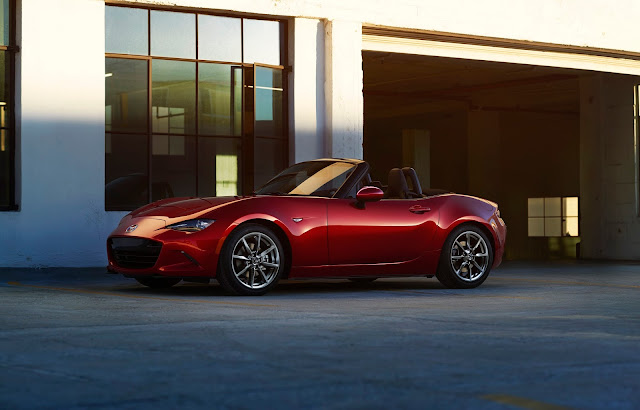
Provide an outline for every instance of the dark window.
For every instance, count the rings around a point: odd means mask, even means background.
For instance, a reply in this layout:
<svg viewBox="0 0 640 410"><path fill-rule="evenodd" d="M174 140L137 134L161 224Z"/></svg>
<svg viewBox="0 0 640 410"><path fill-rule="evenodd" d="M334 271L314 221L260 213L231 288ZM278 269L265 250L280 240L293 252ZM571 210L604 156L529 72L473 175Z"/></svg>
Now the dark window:
<svg viewBox="0 0 640 410"><path fill-rule="evenodd" d="M196 64L191 62L166 60L153 60L152 67L152 132L167 134L195 134L196 116L195 112L196 104Z"/></svg>
<svg viewBox="0 0 640 410"><path fill-rule="evenodd" d="M271 178L286 166L288 149L285 114L283 51L284 25L281 21L250 19L183 12L161 11L125 6L106 6L105 119L106 186L105 203L107 210L130 210L151 201L174 196L209 196L247 194Z"/></svg>
<svg viewBox="0 0 640 410"><path fill-rule="evenodd" d="M106 209L134 209L149 202L148 156L148 142L146 134L113 134L107 133L106 138L105 150L106 172L105 179Z"/></svg>
<svg viewBox="0 0 640 410"><path fill-rule="evenodd" d="M148 125L148 64L147 60L138 60L107 58L105 65L106 70L105 75L106 90L105 99L105 127L107 132L139 132L146 133Z"/></svg>
<svg viewBox="0 0 640 410"><path fill-rule="evenodd" d="M15 43L14 45L14 1L4 0L0 2L0 130L0 210L13 210L17 209L15 197L15 164L14 160L15 150L14 121L13 116L14 87L13 80Z"/></svg>
<svg viewBox="0 0 640 410"><path fill-rule="evenodd" d="M199 63L199 79L198 83L199 107L199 135L227 135L240 136L242 131L242 67L222 64Z"/></svg>

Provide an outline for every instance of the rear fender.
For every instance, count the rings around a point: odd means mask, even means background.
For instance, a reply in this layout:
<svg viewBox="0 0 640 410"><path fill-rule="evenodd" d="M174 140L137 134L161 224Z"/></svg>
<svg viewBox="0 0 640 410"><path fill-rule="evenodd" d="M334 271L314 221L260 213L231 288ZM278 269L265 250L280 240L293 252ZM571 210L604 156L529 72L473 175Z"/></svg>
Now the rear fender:
<svg viewBox="0 0 640 410"><path fill-rule="evenodd" d="M492 242L494 253L498 242L497 227L497 222L495 218L496 207L487 201L479 200L473 197L459 196L451 196L441 208L441 212L439 222L439 228L434 239L436 246L441 249L450 232L458 226L465 223L473 223L481 226L488 235Z"/></svg>

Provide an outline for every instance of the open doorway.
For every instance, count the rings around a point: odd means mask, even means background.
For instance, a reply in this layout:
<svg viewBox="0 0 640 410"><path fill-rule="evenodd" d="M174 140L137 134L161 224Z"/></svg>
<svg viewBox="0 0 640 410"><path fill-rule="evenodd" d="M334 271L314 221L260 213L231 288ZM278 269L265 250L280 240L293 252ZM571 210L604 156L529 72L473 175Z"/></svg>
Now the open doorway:
<svg viewBox="0 0 640 410"><path fill-rule="evenodd" d="M479 196L497 202L508 225L509 237L505 256L509 259L575 258L580 240L578 206L580 187L580 76L591 74L585 71L536 66L368 51L363 53L364 85L364 157L372 166L372 178L384 181L389 168L408 165L417 169L424 188L441 188L460 193Z"/></svg>

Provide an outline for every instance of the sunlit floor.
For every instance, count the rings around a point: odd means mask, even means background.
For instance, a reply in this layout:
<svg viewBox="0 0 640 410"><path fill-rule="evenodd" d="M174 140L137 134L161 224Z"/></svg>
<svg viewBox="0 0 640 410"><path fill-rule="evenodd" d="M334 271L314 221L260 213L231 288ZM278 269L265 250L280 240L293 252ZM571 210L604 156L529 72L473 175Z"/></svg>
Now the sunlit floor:
<svg viewBox="0 0 640 410"><path fill-rule="evenodd" d="M94 269L0 270L0 408L382 408L615 408L640 408L640 264L557 263L504 263L476 290L447 290L432 278L385 279L364 285L341 280L287 281L263 298L226 297L218 285L183 284L164 292L147 289L130 280Z"/></svg>

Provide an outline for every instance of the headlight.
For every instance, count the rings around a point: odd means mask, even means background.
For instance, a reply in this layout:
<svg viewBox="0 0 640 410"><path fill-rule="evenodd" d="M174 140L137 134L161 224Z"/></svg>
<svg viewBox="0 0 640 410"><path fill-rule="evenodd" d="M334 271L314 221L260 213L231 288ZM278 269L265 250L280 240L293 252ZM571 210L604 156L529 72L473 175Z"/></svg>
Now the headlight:
<svg viewBox="0 0 640 410"><path fill-rule="evenodd" d="M201 231L205 229L215 222L215 220L207 219L194 219L180 222L167 226L167 228L177 231L186 232L196 232Z"/></svg>

